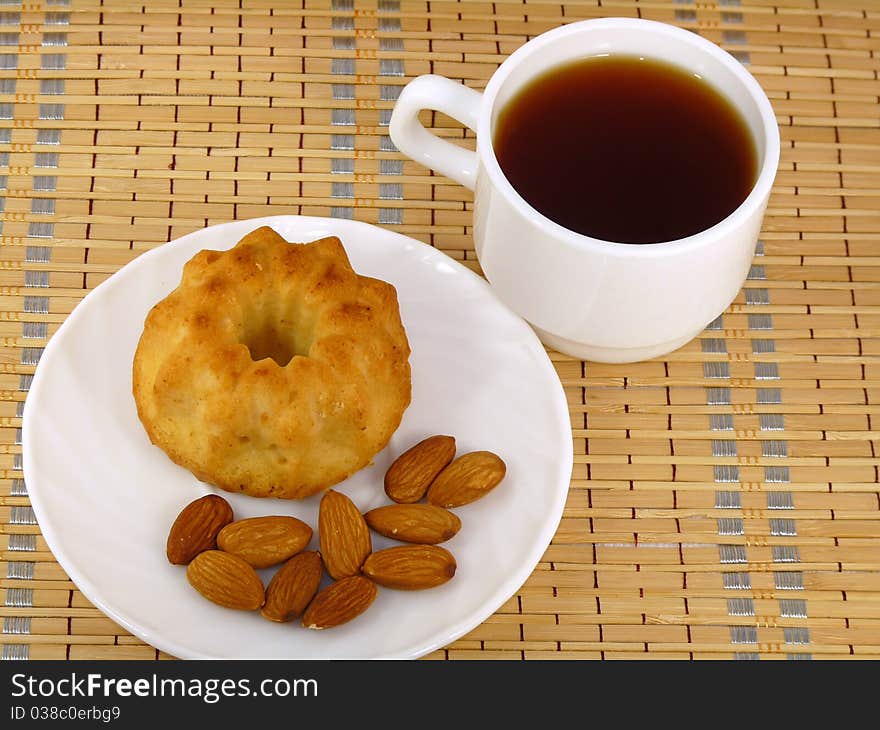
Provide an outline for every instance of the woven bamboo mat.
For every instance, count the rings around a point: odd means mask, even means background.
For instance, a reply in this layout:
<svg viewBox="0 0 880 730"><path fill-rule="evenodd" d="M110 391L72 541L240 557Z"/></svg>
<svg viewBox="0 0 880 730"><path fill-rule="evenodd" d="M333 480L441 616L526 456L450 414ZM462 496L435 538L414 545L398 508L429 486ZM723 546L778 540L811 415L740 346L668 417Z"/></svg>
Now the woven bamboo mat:
<svg viewBox="0 0 880 730"><path fill-rule="evenodd" d="M880 79L880 7L872 0L634 0L454 2L379 0L239 0L150 0L147 6L118 0L0 0L0 470L0 605L2 658L153 658L161 655L94 609L52 558L31 509L21 469L21 412L35 367L49 338L85 293L144 250L206 225L239 218L288 213L355 218L418 237L477 270L471 239L472 199L465 189L402 158L387 138L387 118L402 85L415 75L434 71L480 89L503 58L535 34L572 20L601 16L639 16L685 26L720 44L750 68L768 92L777 113L784 144L780 170L749 281L735 303L696 340L664 359L624 366L594 365L551 353L569 400L576 459L570 494L560 529L530 580L493 617L432 658L739 659L877 658L880 650L880 496L875 423L880 419ZM435 114L432 123L449 138L468 138L456 124Z"/></svg>

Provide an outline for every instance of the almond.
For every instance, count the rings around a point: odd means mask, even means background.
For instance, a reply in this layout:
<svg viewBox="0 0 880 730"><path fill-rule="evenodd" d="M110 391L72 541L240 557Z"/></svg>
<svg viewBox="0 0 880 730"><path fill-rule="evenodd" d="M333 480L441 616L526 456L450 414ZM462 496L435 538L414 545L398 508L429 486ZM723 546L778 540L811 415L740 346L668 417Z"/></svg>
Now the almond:
<svg viewBox="0 0 880 730"><path fill-rule="evenodd" d="M217 545L221 550L237 555L256 568L264 568L283 562L303 550L312 538L312 527L297 518L286 516L264 516L239 520L225 526L217 536Z"/></svg>
<svg viewBox="0 0 880 730"><path fill-rule="evenodd" d="M372 550L370 533L366 522L355 504L345 495L330 489L325 493L320 502L318 522L321 554L327 571L335 580L358 574L363 563Z"/></svg>
<svg viewBox="0 0 880 730"><path fill-rule="evenodd" d="M215 548L217 535L223 527L233 521L233 511L229 503L220 496L209 494L190 503L179 514L172 525L166 542L166 554L170 563L177 565L186 565L201 552Z"/></svg>
<svg viewBox="0 0 880 730"><path fill-rule="evenodd" d="M286 622L300 617L315 595L319 587L322 575L322 561L319 553L314 551L297 554L280 567L271 580L266 590L265 604L260 613L267 619L278 622Z"/></svg>
<svg viewBox="0 0 880 730"><path fill-rule="evenodd" d="M397 504L376 508L366 513L364 517L369 527L378 533L386 537L412 543L427 544L436 544L451 539L461 529L461 522L457 515L443 508L428 504Z"/></svg>
<svg viewBox="0 0 880 730"><path fill-rule="evenodd" d="M202 596L215 603L225 607L244 610L256 610L264 604L264 591L263 584L253 568L241 558L235 555L217 550L208 550L197 555L190 563L187 569L187 577L190 583Z"/></svg>
<svg viewBox="0 0 880 730"><path fill-rule="evenodd" d="M452 436L434 435L420 442L398 457L387 471L384 481L385 493L394 501L400 503L415 503L423 498L428 488L439 472L453 460L456 449L455 440Z"/></svg>
<svg viewBox="0 0 880 730"><path fill-rule="evenodd" d="M446 467L436 478L430 486L427 496L428 502L434 505L449 508L465 505L484 496L501 482L506 472L506 466L503 460L494 453L487 451L476 451L461 456Z"/></svg>
<svg viewBox="0 0 880 730"><path fill-rule="evenodd" d="M431 545L409 545L389 548L371 554L364 563L363 570L364 575L382 586L404 590L417 590L431 588L445 583L454 576L456 569L456 562L452 554L444 548Z"/></svg>
<svg viewBox="0 0 880 730"><path fill-rule="evenodd" d="M302 618L302 625L311 629L322 629L334 627L346 623L366 611L375 599L378 591L374 583L359 575L354 575L342 579L329 585L317 594L306 610Z"/></svg>

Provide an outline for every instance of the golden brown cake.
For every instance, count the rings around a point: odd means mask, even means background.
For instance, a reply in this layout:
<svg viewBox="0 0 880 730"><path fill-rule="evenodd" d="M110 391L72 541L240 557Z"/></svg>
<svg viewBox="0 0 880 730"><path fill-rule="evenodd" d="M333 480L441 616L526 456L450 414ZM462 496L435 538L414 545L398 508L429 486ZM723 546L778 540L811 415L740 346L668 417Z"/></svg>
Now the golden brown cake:
<svg viewBox="0 0 880 730"><path fill-rule="evenodd" d="M411 396L410 351L393 285L355 273L338 238L331 237L304 244L291 244L266 226L249 233L229 252L202 250L185 265L180 286L150 311L134 358L133 388L138 414L152 442L197 477L225 490L261 497L301 498L328 488L370 463L397 429Z"/></svg>

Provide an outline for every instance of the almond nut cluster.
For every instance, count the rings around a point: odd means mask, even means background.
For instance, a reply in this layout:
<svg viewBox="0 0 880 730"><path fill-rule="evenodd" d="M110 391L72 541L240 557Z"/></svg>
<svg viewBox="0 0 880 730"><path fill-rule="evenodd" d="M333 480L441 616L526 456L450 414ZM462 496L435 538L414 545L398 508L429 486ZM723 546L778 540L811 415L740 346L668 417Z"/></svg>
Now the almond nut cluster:
<svg viewBox="0 0 880 730"><path fill-rule="evenodd" d="M230 504L218 495L207 495L188 504L174 521L167 540L166 554L170 564L187 565L187 580L202 596L223 607L249 611L258 610L268 620L285 623L299 618L306 628L323 629L344 624L366 611L377 596L379 586L401 590L420 590L442 585L454 576L457 565L453 555L438 544L449 540L461 530L461 519L449 509L466 505L485 495L501 482L507 470L504 461L490 451L474 451L455 459L455 438L439 434L423 440L401 455L391 466L384 477L385 492L394 503L362 513L348 496L333 490L326 491L319 505L318 532L320 551L306 551L314 532L306 522L290 516L268 516L235 520ZM373 552L370 530L405 544ZM280 565L265 588L256 570ZM334 581L319 591L324 570Z"/></svg>

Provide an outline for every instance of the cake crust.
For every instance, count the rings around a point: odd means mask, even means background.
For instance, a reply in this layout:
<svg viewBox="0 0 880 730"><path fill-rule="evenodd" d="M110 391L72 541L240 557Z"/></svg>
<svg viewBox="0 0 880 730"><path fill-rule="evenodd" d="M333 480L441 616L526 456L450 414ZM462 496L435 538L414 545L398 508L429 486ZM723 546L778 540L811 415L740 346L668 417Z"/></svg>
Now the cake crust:
<svg viewBox="0 0 880 730"><path fill-rule="evenodd" d="M152 443L200 479L226 490L259 497L302 498L326 489L366 466L385 445L398 427L411 398L410 350L393 285L354 272L339 238L330 237L303 244L290 243L267 226L247 234L236 246L225 252L202 250L185 265L180 285L148 313L133 363L133 391L139 417Z"/></svg>

